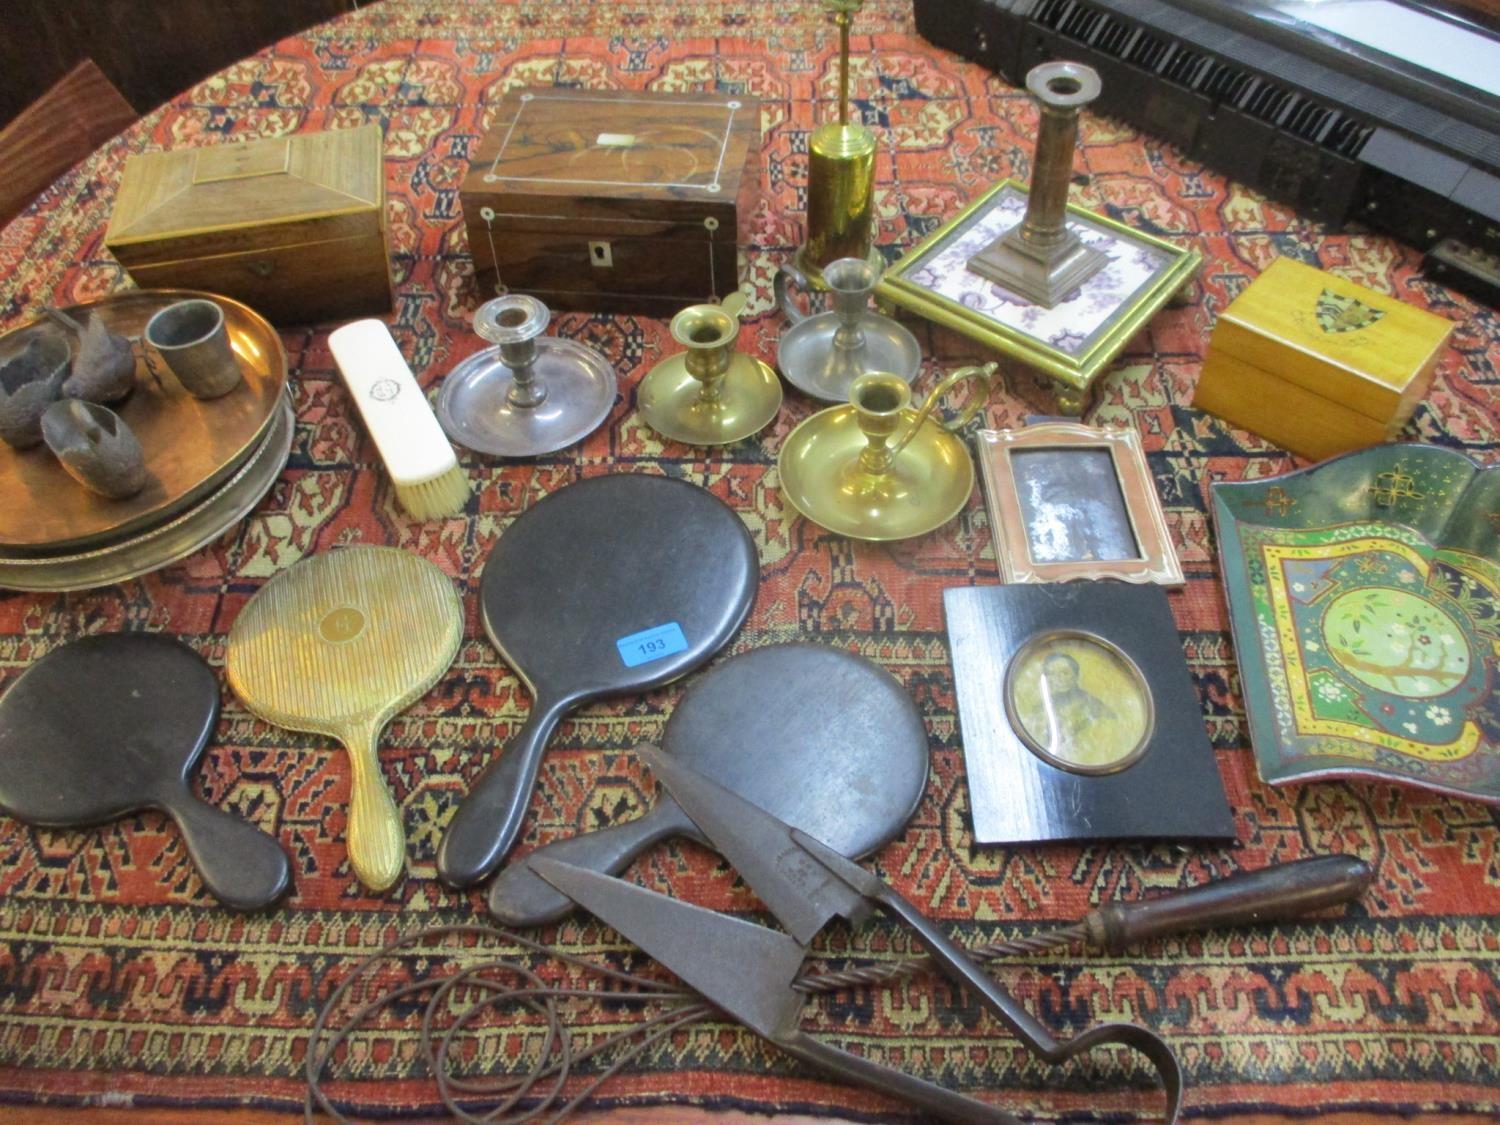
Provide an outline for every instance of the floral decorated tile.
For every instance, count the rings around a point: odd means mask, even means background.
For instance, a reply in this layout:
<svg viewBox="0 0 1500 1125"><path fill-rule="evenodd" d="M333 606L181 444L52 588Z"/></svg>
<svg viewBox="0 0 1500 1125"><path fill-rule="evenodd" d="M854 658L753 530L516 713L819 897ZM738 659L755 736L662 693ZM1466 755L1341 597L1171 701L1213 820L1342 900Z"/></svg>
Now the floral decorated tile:
<svg viewBox="0 0 1500 1125"><path fill-rule="evenodd" d="M954 217L920 241L885 271L876 290L879 302L901 307L1012 356L1059 381L1063 413L1081 415L1088 388L1150 318L1195 275L1202 259L1199 252L1070 203L1066 225L1086 245L1103 253L1108 263L1050 309L1035 303L968 269L969 259L1023 220L1027 204L1027 186L1006 179L978 195Z"/></svg>
<svg viewBox="0 0 1500 1125"><path fill-rule="evenodd" d="M905 276L914 283L1046 345L1073 356L1081 355L1114 321L1132 307L1158 275L1172 264L1175 255L1151 245L1140 243L1096 221L1073 217L1066 225L1087 246L1103 251L1109 263L1085 284L1049 310L967 269L966 261L1023 220L1028 194L1017 185L997 192L987 210L921 259Z"/></svg>
<svg viewBox="0 0 1500 1125"><path fill-rule="evenodd" d="M1274 784L1325 777L1367 776L1407 782L1492 803L1500 803L1500 515L1500 469L1484 469L1457 452L1424 445L1383 445L1270 480L1215 485L1213 505L1251 736L1261 777Z"/></svg>

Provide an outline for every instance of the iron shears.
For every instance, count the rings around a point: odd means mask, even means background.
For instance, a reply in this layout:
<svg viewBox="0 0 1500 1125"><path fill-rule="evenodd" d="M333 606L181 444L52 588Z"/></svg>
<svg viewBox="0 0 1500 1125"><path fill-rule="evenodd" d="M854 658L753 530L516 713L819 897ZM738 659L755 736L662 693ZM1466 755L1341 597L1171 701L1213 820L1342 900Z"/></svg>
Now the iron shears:
<svg viewBox="0 0 1500 1125"><path fill-rule="evenodd" d="M787 934L677 900L612 877L542 857L527 861L541 877L651 955L715 1005L794 1057L890 1094L948 1120L1019 1125L1019 1119L1000 1108L818 1040L799 1028L806 995L794 987L812 938L835 914L858 926L878 908L915 931L934 963L951 979L965 987L1033 1053L1054 1065L1107 1044L1129 1046L1154 1065L1167 1095L1166 1122L1177 1120L1183 1088L1181 1066L1168 1044L1151 1030L1131 1023L1103 1023L1067 1040L1059 1040L910 902L879 877L665 754L642 748L639 755L715 848L728 859L787 929Z"/></svg>

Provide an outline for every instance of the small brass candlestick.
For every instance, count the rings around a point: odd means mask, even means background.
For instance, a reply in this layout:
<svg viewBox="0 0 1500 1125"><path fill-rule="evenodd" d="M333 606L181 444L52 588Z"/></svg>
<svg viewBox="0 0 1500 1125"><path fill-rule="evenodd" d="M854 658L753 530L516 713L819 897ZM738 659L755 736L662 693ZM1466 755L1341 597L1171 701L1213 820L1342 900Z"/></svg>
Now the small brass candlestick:
<svg viewBox="0 0 1500 1125"><path fill-rule="evenodd" d="M669 328L674 339L688 350L659 362L642 381L637 392L637 405L646 423L664 437L692 445L720 445L742 440L760 431L776 417L782 402L781 384L774 371L762 361L735 349L745 297L735 292L721 304L696 304L677 313Z"/></svg>
<svg viewBox="0 0 1500 1125"><path fill-rule="evenodd" d="M1108 263L1108 255L1085 245L1066 225L1067 200L1075 153L1079 110L1098 96L1102 87L1097 73L1087 65L1059 60L1035 66L1027 75L1027 89L1041 104L1041 119L1027 208L1023 221L967 260L970 270L1039 305L1051 308L1079 287Z"/></svg>
<svg viewBox="0 0 1500 1125"><path fill-rule="evenodd" d="M814 287L823 289L822 268L837 259L852 257L882 262L872 246L873 197L876 139L870 129L850 120L849 87L850 25L865 0L824 0L840 33L839 120L816 127L809 141L808 202L808 237L796 257L796 266Z"/></svg>

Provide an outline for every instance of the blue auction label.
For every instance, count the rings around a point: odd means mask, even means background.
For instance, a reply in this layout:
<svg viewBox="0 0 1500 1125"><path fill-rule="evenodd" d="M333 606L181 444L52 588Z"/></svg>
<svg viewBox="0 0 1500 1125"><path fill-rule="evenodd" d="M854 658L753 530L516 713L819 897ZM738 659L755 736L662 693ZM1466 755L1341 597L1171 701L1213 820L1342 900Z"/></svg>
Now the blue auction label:
<svg viewBox="0 0 1500 1125"><path fill-rule="evenodd" d="M670 622L618 639L616 645L623 663L628 667L634 667L684 651L689 647L679 623Z"/></svg>

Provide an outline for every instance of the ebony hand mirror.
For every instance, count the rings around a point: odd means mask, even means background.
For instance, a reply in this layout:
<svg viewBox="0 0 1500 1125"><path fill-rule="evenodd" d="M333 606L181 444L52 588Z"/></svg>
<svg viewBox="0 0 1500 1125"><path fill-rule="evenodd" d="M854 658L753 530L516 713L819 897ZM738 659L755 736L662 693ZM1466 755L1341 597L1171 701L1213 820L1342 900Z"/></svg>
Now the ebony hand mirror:
<svg viewBox="0 0 1500 1125"><path fill-rule="evenodd" d="M213 734L219 711L219 688L213 672L193 650L170 638L152 634L114 634L85 637L53 651L26 670L0 700L0 809L24 823L44 827L81 827L108 821L145 809L165 810L177 823L208 891L227 906L250 911L270 904L290 888L290 865L278 842L243 819L207 803L194 794L188 778Z"/></svg>
<svg viewBox="0 0 1500 1125"><path fill-rule="evenodd" d="M925 790L929 763L928 739L920 712L897 678L871 660L824 644L793 643L756 648L725 660L692 683L665 726L662 749L697 772L851 858L869 855L899 835L914 813ZM713 847L665 788L649 812L638 819L551 842L502 872L489 888L489 911L507 926L535 926L556 920L574 907L572 901L530 868L530 856L545 856L601 873L618 873L656 842L682 835Z"/></svg>
<svg viewBox="0 0 1500 1125"><path fill-rule="evenodd" d="M483 569L480 595L484 624L493 643L533 696L529 718L498 758L481 774L453 817L438 850L437 867L443 881L462 888L484 879L496 869L521 832L544 747L564 714L597 698L661 687L704 663L729 641L749 614L758 584L759 563L752 537L736 514L709 492L686 482L656 476L617 474L576 483L539 501L501 534Z"/></svg>

